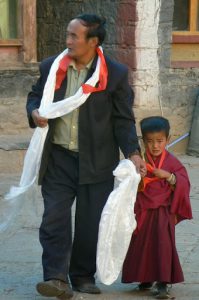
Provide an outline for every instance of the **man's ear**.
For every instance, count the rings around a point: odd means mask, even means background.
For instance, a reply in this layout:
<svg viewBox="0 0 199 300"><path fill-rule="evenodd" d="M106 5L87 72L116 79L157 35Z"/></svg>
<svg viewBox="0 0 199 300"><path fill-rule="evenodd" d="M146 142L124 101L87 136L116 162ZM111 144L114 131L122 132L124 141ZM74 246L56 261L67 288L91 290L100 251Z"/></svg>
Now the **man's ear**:
<svg viewBox="0 0 199 300"><path fill-rule="evenodd" d="M90 43L93 48L96 48L98 46L99 42L99 41L98 37L91 37L90 39Z"/></svg>

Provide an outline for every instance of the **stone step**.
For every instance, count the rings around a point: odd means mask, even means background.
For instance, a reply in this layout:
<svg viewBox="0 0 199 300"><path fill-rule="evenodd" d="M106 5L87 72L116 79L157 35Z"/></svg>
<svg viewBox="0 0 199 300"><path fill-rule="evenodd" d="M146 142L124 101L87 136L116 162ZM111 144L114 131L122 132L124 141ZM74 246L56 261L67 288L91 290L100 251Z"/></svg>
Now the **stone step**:
<svg viewBox="0 0 199 300"><path fill-rule="evenodd" d="M0 138L0 174L10 174L21 173L25 154L28 147L31 136L30 134L22 134L18 135L1 135Z"/></svg>

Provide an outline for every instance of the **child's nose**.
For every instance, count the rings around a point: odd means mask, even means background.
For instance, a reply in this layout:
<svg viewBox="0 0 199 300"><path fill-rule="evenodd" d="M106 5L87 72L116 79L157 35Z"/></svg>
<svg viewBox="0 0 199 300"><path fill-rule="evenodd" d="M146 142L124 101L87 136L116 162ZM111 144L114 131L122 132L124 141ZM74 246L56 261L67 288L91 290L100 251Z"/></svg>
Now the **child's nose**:
<svg viewBox="0 0 199 300"><path fill-rule="evenodd" d="M154 142L153 144L153 148L157 148L158 144L159 143Z"/></svg>

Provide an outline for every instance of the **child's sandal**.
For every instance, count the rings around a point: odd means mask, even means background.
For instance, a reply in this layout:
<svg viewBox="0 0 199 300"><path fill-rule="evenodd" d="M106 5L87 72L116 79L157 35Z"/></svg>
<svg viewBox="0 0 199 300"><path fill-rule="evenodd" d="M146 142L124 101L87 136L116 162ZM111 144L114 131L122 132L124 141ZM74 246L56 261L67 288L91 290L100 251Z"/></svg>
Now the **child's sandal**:
<svg viewBox="0 0 199 300"><path fill-rule="evenodd" d="M138 285L138 289L141 291L150 290L152 288L153 284L154 283L148 282L143 282Z"/></svg>
<svg viewBox="0 0 199 300"><path fill-rule="evenodd" d="M167 284L165 283L157 283L156 286L156 290L154 294L156 299L175 299L175 297L174 297L169 294L169 290Z"/></svg>

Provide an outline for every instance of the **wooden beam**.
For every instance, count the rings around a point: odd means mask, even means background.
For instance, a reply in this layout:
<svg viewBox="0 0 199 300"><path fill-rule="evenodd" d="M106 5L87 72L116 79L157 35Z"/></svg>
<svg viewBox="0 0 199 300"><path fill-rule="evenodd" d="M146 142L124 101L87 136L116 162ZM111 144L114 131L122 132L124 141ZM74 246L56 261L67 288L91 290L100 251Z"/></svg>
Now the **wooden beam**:
<svg viewBox="0 0 199 300"><path fill-rule="evenodd" d="M23 45L23 41L20 39L11 39L7 40L3 39L5 40L0 39L0 46L21 46Z"/></svg>
<svg viewBox="0 0 199 300"><path fill-rule="evenodd" d="M191 0L190 3L190 9L189 18L190 22L189 27L190 25L190 31L196 31L198 30L197 26L198 22L198 0Z"/></svg>
<svg viewBox="0 0 199 300"><path fill-rule="evenodd" d="M173 31L172 34L174 36L187 36L191 35L198 36L199 35L199 31Z"/></svg>
<svg viewBox="0 0 199 300"><path fill-rule="evenodd" d="M32 63L37 62L37 52L36 39L37 35L36 24L36 0L23 0L22 5L23 26L23 38L24 42L23 47L23 58L25 63Z"/></svg>

